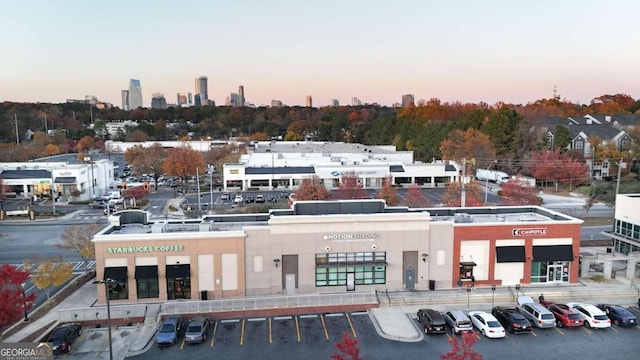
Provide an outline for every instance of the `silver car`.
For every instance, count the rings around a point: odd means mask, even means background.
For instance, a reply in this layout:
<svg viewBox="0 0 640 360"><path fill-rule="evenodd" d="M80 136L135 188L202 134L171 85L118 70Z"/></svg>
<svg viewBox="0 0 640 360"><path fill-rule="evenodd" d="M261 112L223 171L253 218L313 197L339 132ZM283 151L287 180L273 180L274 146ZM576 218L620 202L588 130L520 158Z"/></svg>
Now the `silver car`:
<svg viewBox="0 0 640 360"><path fill-rule="evenodd" d="M530 320L533 325L539 328L551 328L556 326L555 317L552 312L542 305L534 302L530 296L519 296L518 301L517 310Z"/></svg>
<svg viewBox="0 0 640 360"><path fill-rule="evenodd" d="M189 321L185 335L185 342L190 343L201 343L207 340L207 333L211 323L211 319L204 317L199 317Z"/></svg>

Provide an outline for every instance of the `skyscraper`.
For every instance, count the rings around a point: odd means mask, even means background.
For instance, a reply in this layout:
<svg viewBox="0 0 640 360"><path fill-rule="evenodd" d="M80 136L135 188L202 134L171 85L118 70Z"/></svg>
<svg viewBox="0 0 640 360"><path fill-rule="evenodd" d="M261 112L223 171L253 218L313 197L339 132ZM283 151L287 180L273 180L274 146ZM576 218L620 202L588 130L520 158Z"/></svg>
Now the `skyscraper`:
<svg viewBox="0 0 640 360"><path fill-rule="evenodd" d="M201 76L195 79L195 93L197 97L199 93L200 102L200 105L208 105L208 80L207 76Z"/></svg>
<svg viewBox="0 0 640 360"><path fill-rule="evenodd" d="M282 107L283 105L282 101L278 100L271 100L271 107Z"/></svg>
<svg viewBox="0 0 640 360"><path fill-rule="evenodd" d="M362 104L361 100L360 100L356 97L352 97L351 106L361 106Z"/></svg>
<svg viewBox="0 0 640 360"><path fill-rule="evenodd" d="M238 106L242 106L241 107L245 106L245 100L244 89L243 85L240 85L239 88L239 97Z"/></svg>
<svg viewBox="0 0 640 360"><path fill-rule="evenodd" d="M130 109L130 103L129 94L129 90L123 90L121 91L122 103L122 110L127 111L131 110Z"/></svg>
<svg viewBox="0 0 640 360"><path fill-rule="evenodd" d="M415 105L414 95L412 94L406 94L402 96L402 106L403 108L407 108Z"/></svg>
<svg viewBox="0 0 640 360"><path fill-rule="evenodd" d="M151 108L154 109L166 109L167 107L166 99L162 93L156 93L152 95Z"/></svg>
<svg viewBox="0 0 640 360"><path fill-rule="evenodd" d="M177 93L177 105L180 107L188 107L193 105L192 100L192 93Z"/></svg>
<svg viewBox="0 0 640 360"><path fill-rule="evenodd" d="M312 107L312 97L311 95L307 95L306 98L306 107Z"/></svg>
<svg viewBox="0 0 640 360"><path fill-rule="evenodd" d="M129 91L129 101L130 109L136 109L143 106L143 99L141 85L139 80L135 79L130 79L129 88L128 93Z"/></svg>
<svg viewBox="0 0 640 360"><path fill-rule="evenodd" d="M340 105L338 100L336 99L331 99L331 106L335 107L339 107Z"/></svg>

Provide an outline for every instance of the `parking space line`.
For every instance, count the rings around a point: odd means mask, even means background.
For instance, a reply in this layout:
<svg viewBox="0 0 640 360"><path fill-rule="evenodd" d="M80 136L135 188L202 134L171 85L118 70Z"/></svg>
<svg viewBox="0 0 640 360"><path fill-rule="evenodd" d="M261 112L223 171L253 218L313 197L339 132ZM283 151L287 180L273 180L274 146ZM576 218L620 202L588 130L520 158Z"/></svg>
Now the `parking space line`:
<svg viewBox="0 0 640 360"><path fill-rule="evenodd" d="M354 327L350 317L348 313L347 312L346 316L350 327L353 334L354 338L357 338L357 334Z"/></svg>
<svg viewBox="0 0 640 360"><path fill-rule="evenodd" d="M452 340L452 339L449 333L447 331L446 335L449 341Z"/></svg>
<svg viewBox="0 0 640 360"><path fill-rule="evenodd" d="M326 317L331 317L344 316L344 314L342 313L330 313L328 314L323 315Z"/></svg>
<svg viewBox="0 0 640 360"><path fill-rule="evenodd" d="M587 333L591 334L591 331L585 327L583 325L583 328Z"/></svg>
<svg viewBox="0 0 640 360"><path fill-rule="evenodd" d="M181 351L184 347L185 343L185 339L183 339L181 343L180 349Z"/></svg>
<svg viewBox="0 0 640 360"><path fill-rule="evenodd" d="M295 320L296 327L297 341L300 342L301 340L300 331L298 318L296 315Z"/></svg>
<svg viewBox="0 0 640 360"><path fill-rule="evenodd" d="M562 335L565 335L559 328L555 327L554 329L559 333Z"/></svg>
<svg viewBox="0 0 640 360"><path fill-rule="evenodd" d="M327 342L330 338L329 337L328 331L324 320L324 317L321 313L320 318L324 331Z"/></svg>
<svg viewBox="0 0 640 360"><path fill-rule="evenodd" d="M272 320L270 317L268 321L269 335L269 342L271 345L272 341Z"/></svg>
<svg viewBox="0 0 640 360"><path fill-rule="evenodd" d="M535 331L532 330L531 333L533 336L537 336L537 333L536 335Z"/></svg>
<svg viewBox="0 0 640 360"><path fill-rule="evenodd" d="M244 337L245 320L244 318L242 321L241 330L240 345L243 345Z"/></svg>
<svg viewBox="0 0 640 360"><path fill-rule="evenodd" d="M213 347L215 342L215 336L217 331L218 323L220 323L216 321L214 325L214 327L211 341L210 346L211 347Z"/></svg>
<svg viewBox="0 0 640 360"><path fill-rule="evenodd" d="M610 329L615 332L618 332L618 330L612 326L611 325Z"/></svg>

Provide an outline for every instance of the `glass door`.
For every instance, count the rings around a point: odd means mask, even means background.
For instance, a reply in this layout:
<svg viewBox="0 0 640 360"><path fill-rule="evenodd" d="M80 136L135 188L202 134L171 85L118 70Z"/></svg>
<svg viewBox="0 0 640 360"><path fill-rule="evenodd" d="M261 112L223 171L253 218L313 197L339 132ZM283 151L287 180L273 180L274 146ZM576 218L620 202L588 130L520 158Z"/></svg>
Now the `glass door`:
<svg viewBox="0 0 640 360"><path fill-rule="evenodd" d="M563 264L561 263L550 263L548 266L548 275L547 282L562 282L563 280Z"/></svg>

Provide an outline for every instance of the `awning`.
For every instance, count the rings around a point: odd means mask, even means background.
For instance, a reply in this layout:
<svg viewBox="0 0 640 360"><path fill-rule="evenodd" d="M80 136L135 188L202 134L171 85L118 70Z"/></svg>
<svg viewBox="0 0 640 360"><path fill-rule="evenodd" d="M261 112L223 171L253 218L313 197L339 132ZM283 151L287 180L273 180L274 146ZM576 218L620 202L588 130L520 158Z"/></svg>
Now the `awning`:
<svg viewBox="0 0 640 360"><path fill-rule="evenodd" d="M190 265L188 264L177 264L175 265L166 265L166 278L183 278L190 277Z"/></svg>
<svg viewBox="0 0 640 360"><path fill-rule="evenodd" d="M120 281L127 281L128 277L127 276L127 267L106 267L104 273L104 279L102 280L110 279Z"/></svg>
<svg viewBox="0 0 640 360"><path fill-rule="evenodd" d="M136 266L135 274L135 278L138 279L157 279L158 277L158 269L157 265L152 265L154 266Z"/></svg>
<svg viewBox="0 0 640 360"><path fill-rule="evenodd" d="M533 261L540 262L563 261L574 261L573 253L573 249L572 245L554 245L552 246L533 246Z"/></svg>
<svg viewBox="0 0 640 360"><path fill-rule="evenodd" d="M497 263L525 262L526 257L525 256L525 246L502 246L500 247L496 247L496 257Z"/></svg>
<svg viewBox="0 0 640 360"><path fill-rule="evenodd" d="M55 183L60 184L75 184L76 182L76 177L56 177L55 179Z"/></svg>
<svg viewBox="0 0 640 360"><path fill-rule="evenodd" d="M471 261L472 262L460 262L460 267L464 267L469 266L474 267L478 265L476 263Z"/></svg>

